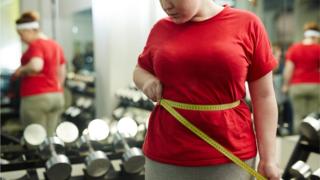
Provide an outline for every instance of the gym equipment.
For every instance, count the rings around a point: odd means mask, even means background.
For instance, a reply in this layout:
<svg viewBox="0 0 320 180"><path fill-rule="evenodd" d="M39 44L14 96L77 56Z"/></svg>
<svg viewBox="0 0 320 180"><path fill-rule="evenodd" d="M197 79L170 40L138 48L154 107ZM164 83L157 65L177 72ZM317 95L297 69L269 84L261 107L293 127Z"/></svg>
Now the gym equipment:
<svg viewBox="0 0 320 180"><path fill-rule="evenodd" d="M301 135L288 162L283 174L282 178L285 179L289 179L292 177L290 171L290 170L294 163L298 161L300 161L307 162L308 158L311 153L315 153L320 154L319 142L320 138L320 133L319 135L320 129L320 114L318 113L312 113L305 118L304 118L302 124L301 122L300 131Z"/></svg>
<svg viewBox="0 0 320 180"><path fill-rule="evenodd" d="M81 113L81 109L77 107L71 106L65 111L65 115L67 115L73 118L74 118L80 114Z"/></svg>
<svg viewBox="0 0 320 180"><path fill-rule="evenodd" d="M52 144L54 151L55 149L57 155L63 152L72 164L84 164L88 166L83 168L83 174L79 174L70 176L63 166L60 165L60 169L56 168L56 172L53 172L51 167L47 167L47 171L44 172L45 179L63 179L67 176L67 179L97 179L114 180L129 179L144 180L144 173L133 173L135 174L126 173L121 163L120 169L114 169L111 164L109 170L105 174L98 171L94 168L93 168L96 172L91 173L88 160L90 156L90 150L81 151L81 147L66 143L71 143L77 139L78 130L69 122L64 122L59 124L56 130L56 135L60 138L54 137L63 141L66 147L64 148L62 143L57 142ZM27 158L18 159L7 164L1 164L1 172L15 171L22 170L27 170L27 174L25 179L40 179L41 177L37 171L38 168L42 168L47 166L49 157L53 155L49 147L43 143L37 148L33 148L27 149L20 144L16 145L9 145L1 146L1 154L16 154ZM78 146L82 140L84 142L82 146L88 148L87 142L91 144L94 152L98 150L102 151L107 156L109 160L122 161L122 156L124 151L120 152L115 152L114 147L107 138L109 129L100 128L109 124L107 120L95 120L88 124L90 125L85 125L87 129L83 134L90 134L86 138L90 137L90 141L84 141L85 136L82 135L80 139L79 137L77 143ZM143 140L136 140L135 136L135 140L129 143L131 147L136 146L141 147ZM105 169L109 169L105 165L99 165L99 163L90 163L95 164L97 168L102 167ZM114 133L117 133L117 121L114 121L115 124L114 129L115 129ZM88 131L89 128L93 133ZM99 177L100 174L104 175ZM98 141L96 140L101 140L102 142ZM65 174L67 175L60 175Z"/></svg>
<svg viewBox="0 0 320 180"><path fill-rule="evenodd" d="M90 138L93 141L101 141L107 138L110 132L108 124L104 120L100 119L95 119L91 121L88 126L88 130Z"/></svg>
<svg viewBox="0 0 320 180"><path fill-rule="evenodd" d="M79 97L76 102L76 106L81 108L86 109L90 108L92 106L93 102L92 98Z"/></svg>
<svg viewBox="0 0 320 180"><path fill-rule="evenodd" d="M80 148L86 146L89 152L89 153L87 157L85 158L86 172L89 176L94 177L100 177L107 173L109 170L111 166L111 162L110 161L104 152L99 150L94 150L91 141L99 141L103 140L107 138L109 134L109 128L107 124L104 120L98 119L94 119L96 120L91 121L88 126L88 129L85 129L80 139Z"/></svg>
<svg viewBox="0 0 320 180"><path fill-rule="evenodd" d="M32 146L37 146L44 142L46 138L47 134L46 131L42 125L38 124L31 124L27 126L24 131L23 134L24 141L28 144Z"/></svg>
<svg viewBox="0 0 320 180"><path fill-rule="evenodd" d="M124 170L129 173L137 173L141 171L144 167L145 162L145 158L140 148L134 147L130 148L130 147L125 139L120 133L116 133L114 136L114 146L118 148L120 144L123 148L124 146L124 152L122 156L122 159Z"/></svg>
<svg viewBox="0 0 320 180"><path fill-rule="evenodd" d="M130 88L125 88L117 90L116 93L116 98L117 96L120 100L120 106L126 107L130 106L131 107L136 107L148 110L152 110L154 108L155 104L150 100L139 90L135 87L128 87Z"/></svg>
<svg viewBox="0 0 320 180"><path fill-rule="evenodd" d="M89 106L84 104L89 101L83 100L84 103L80 103L81 107L75 105L68 107L66 111L63 113L62 118L66 121L68 121L74 123L77 127L80 132L81 132L85 129L86 129L89 122L89 120L93 119L94 117L94 109L92 106L86 107Z"/></svg>
<svg viewBox="0 0 320 180"><path fill-rule="evenodd" d="M320 180L320 168L317 169L317 170L313 172L313 173L310 177L311 180Z"/></svg>
<svg viewBox="0 0 320 180"><path fill-rule="evenodd" d="M311 114L304 118L300 126L300 131L301 135L305 137L308 141L309 142L313 144L318 145L320 141L320 114L314 113Z"/></svg>
<svg viewBox="0 0 320 180"><path fill-rule="evenodd" d="M57 137L49 137L39 146L40 150L42 154L47 155L51 152L51 157L47 160L45 164L46 170L45 174L48 179L53 180L59 179L63 180L68 178L69 176L70 178L72 168L69 160L68 157L63 154L61 154L64 150L64 144L62 140L61 140Z"/></svg>
<svg viewBox="0 0 320 180"><path fill-rule="evenodd" d="M124 152L122 156L122 159L124 170L129 173L137 173L141 171L144 167L145 162L145 158L141 149L134 147L130 148L126 139L124 138L130 138L134 137L137 133L138 131L138 127L135 121L130 117L123 117L118 121L117 126L117 133L115 133L113 137L114 139L113 143L116 150L120 148L118 147L123 147Z"/></svg>
<svg viewBox="0 0 320 180"><path fill-rule="evenodd" d="M78 137L79 133L78 129L73 123L66 121L61 123L60 123L56 130L56 134L63 142L67 143L71 143L75 141Z"/></svg>
<svg viewBox="0 0 320 180"><path fill-rule="evenodd" d="M82 147L83 146L87 146L89 152L88 156L85 159L86 171L89 176L94 177L100 177L107 173L111 166L111 162L103 151L95 150L94 149L91 143L91 140L88 132L85 130L81 138Z"/></svg>
<svg viewBox="0 0 320 180"><path fill-rule="evenodd" d="M308 179L308 178L312 173L311 169L309 165L302 161L298 161L291 167L290 172L290 173L292 176L293 177L300 180L301 178L301 180Z"/></svg>
<svg viewBox="0 0 320 180"><path fill-rule="evenodd" d="M137 124L131 117L127 116L122 118L118 121L117 125L117 129L120 134L125 137L133 137L137 134L138 130L138 128Z"/></svg>

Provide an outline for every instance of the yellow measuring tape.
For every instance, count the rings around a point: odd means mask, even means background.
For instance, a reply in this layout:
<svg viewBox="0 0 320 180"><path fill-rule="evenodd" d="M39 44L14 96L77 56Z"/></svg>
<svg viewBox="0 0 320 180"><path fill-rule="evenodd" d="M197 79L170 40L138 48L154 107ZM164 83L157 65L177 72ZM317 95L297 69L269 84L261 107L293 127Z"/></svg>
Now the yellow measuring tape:
<svg viewBox="0 0 320 180"><path fill-rule="evenodd" d="M206 111L213 111L230 109L235 107L239 105L240 101L239 100L232 103L227 104L215 105L198 105L182 103L177 102L165 99L161 99L160 101L160 105L162 106L174 117L182 124L191 131L203 140L209 144L221 153L227 157L236 164L245 170L252 175L258 180L267 180L266 178L253 169L247 164L240 159L225 148L206 134L191 123L173 108L185 109L184 110Z"/></svg>

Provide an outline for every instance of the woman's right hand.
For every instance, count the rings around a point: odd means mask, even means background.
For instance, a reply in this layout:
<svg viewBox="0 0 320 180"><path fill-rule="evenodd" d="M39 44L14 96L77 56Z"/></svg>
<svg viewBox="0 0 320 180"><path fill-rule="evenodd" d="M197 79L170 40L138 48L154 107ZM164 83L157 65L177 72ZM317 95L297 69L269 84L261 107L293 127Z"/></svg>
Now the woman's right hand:
<svg viewBox="0 0 320 180"><path fill-rule="evenodd" d="M262 160L261 159L258 165L258 172L260 173L269 180L280 180L281 175L280 174L280 169L279 169L277 164L273 162L266 162Z"/></svg>
<svg viewBox="0 0 320 180"><path fill-rule="evenodd" d="M156 102L160 101L162 94L162 85L158 78L153 77L151 78L149 78L143 85L142 90L145 95L150 99L155 102Z"/></svg>
<svg viewBox="0 0 320 180"><path fill-rule="evenodd" d="M289 86L287 85L283 85L281 88L282 93L286 94L287 92L288 94Z"/></svg>
<svg viewBox="0 0 320 180"><path fill-rule="evenodd" d="M19 69L18 67L12 75L12 79L16 79L20 78L22 73L21 72L22 67L19 67Z"/></svg>

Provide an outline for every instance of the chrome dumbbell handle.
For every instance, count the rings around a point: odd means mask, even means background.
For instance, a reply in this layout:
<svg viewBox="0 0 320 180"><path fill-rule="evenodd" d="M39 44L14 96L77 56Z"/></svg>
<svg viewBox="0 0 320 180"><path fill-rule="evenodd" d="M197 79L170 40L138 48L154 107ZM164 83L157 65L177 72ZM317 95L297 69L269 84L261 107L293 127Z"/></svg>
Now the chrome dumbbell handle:
<svg viewBox="0 0 320 180"><path fill-rule="evenodd" d="M95 151L91 143L91 139L90 138L89 133L84 133L83 136L83 140L85 144L86 144L88 148L89 154L86 158L85 161L87 174L91 176L92 177L98 177L102 176L108 172L110 168L111 164L110 161L104 152L100 151Z"/></svg>
<svg viewBox="0 0 320 180"><path fill-rule="evenodd" d="M93 146L92 145L90 141L91 141L90 138L89 133L85 133L87 134L83 134L84 138L84 140L87 146L90 153L94 152Z"/></svg>
<svg viewBox="0 0 320 180"><path fill-rule="evenodd" d="M57 156L57 153L52 142L50 141L49 140L49 145L50 151L52 156Z"/></svg>
<svg viewBox="0 0 320 180"><path fill-rule="evenodd" d="M124 137L118 132L115 134L114 135L115 141L116 141L120 142L123 146L125 151L123 154L122 158L124 170L129 173L137 173L141 171L144 168L145 158L140 148L132 147L131 149Z"/></svg>
<svg viewBox="0 0 320 180"><path fill-rule="evenodd" d="M124 137L118 132L115 134L115 138L118 142L119 140L123 146L125 150L126 151L130 150L130 147Z"/></svg>

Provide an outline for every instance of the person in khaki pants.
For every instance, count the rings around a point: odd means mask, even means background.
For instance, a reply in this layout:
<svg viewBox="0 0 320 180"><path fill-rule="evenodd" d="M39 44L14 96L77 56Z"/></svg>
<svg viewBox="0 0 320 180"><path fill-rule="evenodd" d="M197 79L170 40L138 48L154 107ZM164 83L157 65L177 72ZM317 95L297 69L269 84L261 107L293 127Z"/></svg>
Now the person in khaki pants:
<svg viewBox="0 0 320 180"><path fill-rule="evenodd" d="M21 101L20 112L21 121L24 126L26 126L32 123L37 123L42 125L46 128L48 136L53 136L55 132L56 127L59 122L59 117L64 107L63 87L65 76L65 60L62 49L57 43L46 36L40 31L39 22L39 16L37 12L30 11L23 14L21 16L16 22L17 31L22 41L28 45L26 50L21 57L21 66L14 72L13 77L21 79L20 90Z"/></svg>
<svg viewBox="0 0 320 180"><path fill-rule="evenodd" d="M309 114L313 112L320 112L320 45L320 29L318 25L314 22L309 22L305 24L304 31L304 38L301 42L293 44L288 50L286 54L286 60L284 72L284 81L282 89L283 92L288 93L293 105L294 114L294 118L293 129L294 133L298 133L300 124L303 118Z"/></svg>
<svg viewBox="0 0 320 180"><path fill-rule="evenodd" d="M22 98L20 110L21 119L24 126L26 126L32 123L37 123L42 125L47 130L47 134L51 136L55 134L55 130L59 122L59 118L64 106L64 98L62 94L63 93L46 93L39 95L29 96Z"/></svg>

